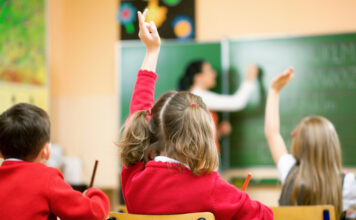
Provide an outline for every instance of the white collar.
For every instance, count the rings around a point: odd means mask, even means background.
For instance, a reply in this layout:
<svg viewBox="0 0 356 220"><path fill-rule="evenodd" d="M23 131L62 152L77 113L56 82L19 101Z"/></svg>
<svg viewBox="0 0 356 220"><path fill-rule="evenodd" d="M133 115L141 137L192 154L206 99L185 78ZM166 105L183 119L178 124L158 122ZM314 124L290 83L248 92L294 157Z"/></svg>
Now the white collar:
<svg viewBox="0 0 356 220"><path fill-rule="evenodd" d="M156 156L154 159L154 161L159 162L163 162L176 163L181 164L188 168L189 169L190 169L188 165L172 158L165 156Z"/></svg>
<svg viewBox="0 0 356 220"><path fill-rule="evenodd" d="M16 158L8 158L3 161L23 161L23 160Z"/></svg>

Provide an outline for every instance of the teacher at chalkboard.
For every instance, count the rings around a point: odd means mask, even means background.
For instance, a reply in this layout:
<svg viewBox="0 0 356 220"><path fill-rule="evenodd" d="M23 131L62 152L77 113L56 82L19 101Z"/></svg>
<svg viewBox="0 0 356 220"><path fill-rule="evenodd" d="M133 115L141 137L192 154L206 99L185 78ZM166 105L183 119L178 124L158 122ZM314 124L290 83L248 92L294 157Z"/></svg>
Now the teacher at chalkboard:
<svg viewBox="0 0 356 220"><path fill-rule="evenodd" d="M188 91L201 97L212 115L216 128L217 134L217 138L231 134L231 126L229 122L225 121L219 123L219 119L217 113L214 111L226 111L224 112L238 111L244 109L247 103L254 86L254 82L258 74L258 67L254 65L250 65L244 81L239 88L234 94L230 95L217 94L209 90L216 86L216 71L208 61L202 60L197 60L190 63L187 67L184 74L180 79L178 87L179 90ZM217 140L217 145L220 152L220 147Z"/></svg>

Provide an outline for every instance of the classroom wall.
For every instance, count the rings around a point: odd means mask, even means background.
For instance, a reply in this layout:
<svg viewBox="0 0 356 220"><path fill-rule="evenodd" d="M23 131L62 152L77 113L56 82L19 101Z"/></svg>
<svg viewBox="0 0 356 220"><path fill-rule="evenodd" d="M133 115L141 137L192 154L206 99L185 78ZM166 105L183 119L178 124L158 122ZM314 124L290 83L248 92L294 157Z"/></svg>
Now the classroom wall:
<svg viewBox="0 0 356 220"><path fill-rule="evenodd" d="M50 114L52 122L52 142L60 144L64 149L64 153L68 156L82 157L84 171L83 178L85 183L89 183L95 159L100 160L95 181L95 186L105 189L114 196L118 185L118 150L114 143L117 139L118 129L118 105L117 86L115 69L114 48L117 37L117 25L115 18L118 2L114 0L97 1L93 0L51 0L47 2L48 30L48 70L50 74L50 93L51 97Z"/></svg>
<svg viewBox="0 0 356 220"><path fill-rule="evenodd" d="M356 31L356 1L352 0L312 0L271 0L267 1L253 0L222 0L218 1L214 0L196 0L196 15L197 39L202 40L218 40L228 37L236 37L250 35L268 35L291 34L315 34L326 33L349 32Z"/></svg>

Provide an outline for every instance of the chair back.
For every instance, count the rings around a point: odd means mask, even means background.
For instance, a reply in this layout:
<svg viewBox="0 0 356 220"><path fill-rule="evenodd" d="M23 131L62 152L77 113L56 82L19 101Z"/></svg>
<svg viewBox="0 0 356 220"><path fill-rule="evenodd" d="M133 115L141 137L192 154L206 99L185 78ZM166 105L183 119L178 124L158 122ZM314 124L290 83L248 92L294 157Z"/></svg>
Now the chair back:
<svg viewBox="0 0 356 220"><path fill-rule="evenodd" d="M190 213L184 214L164 215L147 215L133 214L123 213L113 212L109 214L109 218L106 220L215 220L214 216L212 213L208 212Z"/></svg>
<svg viewBox="0 0 356 220"><path fill-rule="evenodd" d="M313 220L335 220L335 211L333 206L331 205L318 205L314 206L289 206L271 207L272 210L274 215L274 219L277 220L304 220L308 219Z"/></svg>

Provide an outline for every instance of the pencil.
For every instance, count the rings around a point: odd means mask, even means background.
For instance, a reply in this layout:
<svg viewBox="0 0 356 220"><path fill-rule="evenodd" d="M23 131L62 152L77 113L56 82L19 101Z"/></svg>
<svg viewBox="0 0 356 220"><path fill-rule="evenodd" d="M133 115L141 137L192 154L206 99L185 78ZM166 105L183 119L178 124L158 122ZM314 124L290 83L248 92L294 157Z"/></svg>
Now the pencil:
<svg viewBox="0 0 356 220"><path fill-rule="evenodd" d="M249 173L247 176L247 177L243 185L242 190L243 191L245 191L248 185L252 175Z"/></svg>
<svg viewBox="0 0 356 220"><path fill-rule="evenodd" d="M89 188L93 186L95 177L98 164L98 160L95 160L94 168L93 171L90 184L89 187Z"/></svg>

